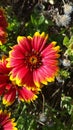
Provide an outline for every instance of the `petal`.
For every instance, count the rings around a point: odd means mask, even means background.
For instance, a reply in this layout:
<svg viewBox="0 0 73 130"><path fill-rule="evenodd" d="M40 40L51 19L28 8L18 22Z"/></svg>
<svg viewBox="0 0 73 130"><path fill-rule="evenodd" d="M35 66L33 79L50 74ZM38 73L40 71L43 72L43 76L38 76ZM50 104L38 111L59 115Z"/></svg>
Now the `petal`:
<svg viewBox="0 0 73 130"><path fill-rule="evenodd" d="M10 73L10 80L13 81L14 81L17 75L17 74L21 68L23 68L22 64L21 66L15 67L14 67ZM23 72L22 74L24 74Z"/></svg>
<svg viewBox="0 0 73 130"><path fill-rule="evenodd" d="M38 74L37 76L37 71L36 69L33 73L33 79L36 86L40 88L40 80Z"/></svg>
<svg viewBox="0 0 73 130"><path fill-rule="evenodd" d="M36 87L33 81L33 72L32 72L29 70L28 69L24 71L21 69L22 70L17 74L16 78L16 82L19 86L20 84L23 85L29 86L27 87L32 89L32 90L36 88ZM25 73L21 73L21 71L24 72ZM21 74L21 78L20 76Z"/></svg>
<svg viewBox="0 0 73 130"><path fill-rule="evenodd" d="M17 130L16 125L17 125L15 121L15 118L10 119L12 118L10 116L11 114L12 113L8 113L7 110L2 111L1 109L0 111L0 125L1 125L3 130ZM1 130L1 126L0 128Z"/></svg>
<svg viewBox="0 0 73 130"><path fill-rule="evenodd" d="M27 38L23 36L18 36L17 41L19 46L24 53L25 51L28 52L32 50L31 46L31 42L32 38L28 36Z"/></svg>
<svg viewBox="0 0 73 130"><path fill-rule="evenodd" d="M43 58L42 60L43 64L44 65L53 66L57 66L58 64L58 60L54 59Z"/></svg>
<svg viewBox="0 0 73 130"><path fill-rule="evenodd" d="M0 122L2 126L8 119L10 116L8 112L8 115L6 110L3 112L1 109L0 112Z"/></svg>
<svg viewBox="0 0 73 130"><path fill-rule="evenodd" d="M41 70L44 74L45 72L45 78L47 82L53 82L55 80L55 76L56 76L59 70L58 66L54 65L56 66L52 66L44 65L41 67Z"/></svg>
<svg viewBox="0 0 73 130"><path fill-rule="evenodd" d="M6 130L18 130L16 127L16 122L15 124L14 119L10 119L6 120L6 121L3 125L3 129Z"/></svg>
<svg viewBox="0 0 73 130"><path fill-rule="evenodd" d="M20 68L18 72L17 70L16 77L16 82L19 86L20 85L21 81L23 85L24 83L24 81L22 81L24 79L25 81L25 78L29 70L29 69L23 66L23 67Z"/></svg>
<svg viewBox="0 0 73 130"><path fill-rule="evenodd" d="M5 86L3 85L1 86L0 84L0 97L5 91Z"/></svg>
<svg viewBox="0 0 73 130"><path fill-rule="evenodd" d="M35 85L40 87L41 83L47 85L49 81L50 82L53 82L57 73L59 69L57 66L53 66L43 65L43 66L33 72L34 80Z"/></svg>
<svg viewBox="0 0 73 130"><path fill-rule="evenodd" d="M24 60L25 59L20 59L16 58L18 59L12 58L7 60L9 60L9 61L7 65L7 67L15 67L25 65Z"/></svg>
<svg viewBox="0 0 73 130"><path fill-rule="evenodd" d="M26 76L25 75L28 70L23 64L22 65L15 67L14 67L10 73L10 79L11 81L15 81L17 78L17 85L18 84L21 82L19 81L18 80L20 80L22 76ZM24 72L24 73L23 74L23 72ZM20 79L18 79L18 78L19 78Z"/></svg>
<svg viewBox="0 0 73 130"><path fill-rule="evenodd" d="M7 40L6 41L7 35L7 34L4 29L0 27L0 44L1 46L4 42L5 44Z"/></svg>
<svg viewBox="0 0 73 130"><path fill-rule="evenodd" d="M10 57L13 58L11 57L18 59L23 59L24 57L25 50L23 53L21 49L18 45L15 45L15 47L14 45L12 49L9 53Z"/></svg>
<svg viewBox="0 0 73 130"><path fill-rule="evenodd" d="M4 95L3 100L3 104L6 104L4 105L9 106L13 104L15 100L16 94L16 89L14 88L12 88Z"/></svg>
<svg viewBox="0 0 73 130"><path fill-rule="evenodd" d="M46 73L43 72L42 69L37 69L39 70L35 70L33 73L34 77L34 82L37 87L41 87L41 83L45 84L46 86L48 84L46 80Z"/></svg>
<svg viewBox="0 0 73 130"><path fill-rule="evenodd" d="M0 84L7 83L5 82L9 81L9 77L4 74L5 75L0 75Z"/></svg>
<svg viewBox="0 0 73 130"><path fill-rule="evenodd" d="M42 57L46 57L44 58L48 57L46 58L53 58L51 59L55 58L58 58L59 56L59 54L56 54L60 51L60 47L58 46L54 47L55 42L53 42L47 46L41 53Z"/></svg>
<svg viewBox="0 0 73 130"><path fill-rule="evenodd" d="M45 35L44 31L41 35L39 32L36 32L34 35L32 43L32 48L35 48L33 49L40 52L43 48L45 46L48 36L49 35Z"/></svg>
<svg viewBox="0 0 73 130"><path fill-rule="evenodd" d="M29 90L25 87L21 87L23 88L18 89L18 95L21 101L24 101L29 102L35 100L37 97L33 91Z"/></svg>
<svg viewBox="0 0 73 130"><path fill-rule="evenodd" d="M9 73L11 69L12 68L8 68L6 67L7 63L7 57L6 59L4 54L2 57L2 60L0 62L0 75L3 74L4 74L4 75Z"/></svg>

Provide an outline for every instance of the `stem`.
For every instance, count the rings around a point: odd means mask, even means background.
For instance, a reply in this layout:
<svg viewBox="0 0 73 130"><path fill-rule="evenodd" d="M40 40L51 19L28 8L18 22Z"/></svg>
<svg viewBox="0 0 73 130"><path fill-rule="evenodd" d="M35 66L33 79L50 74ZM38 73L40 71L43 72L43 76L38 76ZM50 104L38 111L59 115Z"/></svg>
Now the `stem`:
<svg viewBox="0 0 73 130"><path fill-rule="evenodd" d="M44 109L45 99L43 93L42 95L43 102L42 109L42 113L44 113Z"/></svg>
<svg viewBox="0 0 73 130"><path fill-rule="evenodd" d="M65 2L66 1L62 0L63 4L65 4Z"/></svg>

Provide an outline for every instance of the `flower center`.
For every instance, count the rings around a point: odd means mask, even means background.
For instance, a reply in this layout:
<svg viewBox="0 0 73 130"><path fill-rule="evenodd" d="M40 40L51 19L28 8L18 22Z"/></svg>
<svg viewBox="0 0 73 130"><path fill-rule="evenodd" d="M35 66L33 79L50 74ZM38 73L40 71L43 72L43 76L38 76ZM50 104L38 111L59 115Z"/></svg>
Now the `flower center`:
<svg viewBox="0 0 73 130"><path fill-rule="evenodd" d="M38 68L42 65L42 59L41 55L37 52L32 50L33 51L29 54L30 53L25 54L25 56L24 61L26 65L31 71Z"/></svg>
<svg viewBox="0 0 73 130"><path fill-rule="evenodd" d="M37 62L37 57L33 55L33 57L32 55L29 59L29 62L32 64L36 64Z"/></svg>

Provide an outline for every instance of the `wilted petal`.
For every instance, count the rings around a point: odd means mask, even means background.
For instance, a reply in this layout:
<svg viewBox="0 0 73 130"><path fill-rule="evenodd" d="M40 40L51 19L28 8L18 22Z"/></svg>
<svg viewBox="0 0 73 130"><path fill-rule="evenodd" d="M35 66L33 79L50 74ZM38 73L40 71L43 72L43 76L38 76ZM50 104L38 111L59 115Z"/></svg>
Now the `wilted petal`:
<svg viewBox="0 0 73 130"><path fill-rule="evenodd" d="M13 104L14 100L15 102L16 93L16 89L14 88L12 88L4 95L3 100L3 104L7 105L5 106L11 106L9 105Z"/></svg>
<svg viewBox="0 0 73 130"><path fill-rule="evenodd" d="M21 87L23 88L18 89L18 95L20 99L20 100L29 102L35 100L37 98L36 94L32 91L27 89L26 87Z"/></svg>

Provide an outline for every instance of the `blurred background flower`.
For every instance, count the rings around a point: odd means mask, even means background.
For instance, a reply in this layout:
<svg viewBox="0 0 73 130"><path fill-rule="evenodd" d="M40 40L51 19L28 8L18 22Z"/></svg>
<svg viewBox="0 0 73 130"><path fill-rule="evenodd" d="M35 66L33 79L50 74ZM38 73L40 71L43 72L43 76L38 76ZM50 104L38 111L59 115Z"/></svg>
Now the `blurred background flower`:
<svg viewBox="0 0 73 130"><path fill-rule="evenodd" d="M4 42L5 44L7 40L5 39L7 39L7 35L6 28L8 27L8 23L6 19L5 12L3 8L0 8L0 45L4 44Z"/></svg>
<svg viewBox="0 0 73 130"><path fill-rule="evenodd" d="M6 110L2 111L4 110L0 110L0 130L17 130L15 121L14 117L13 119L10 117L10 113L6 113L8 112Z"/></svg>

